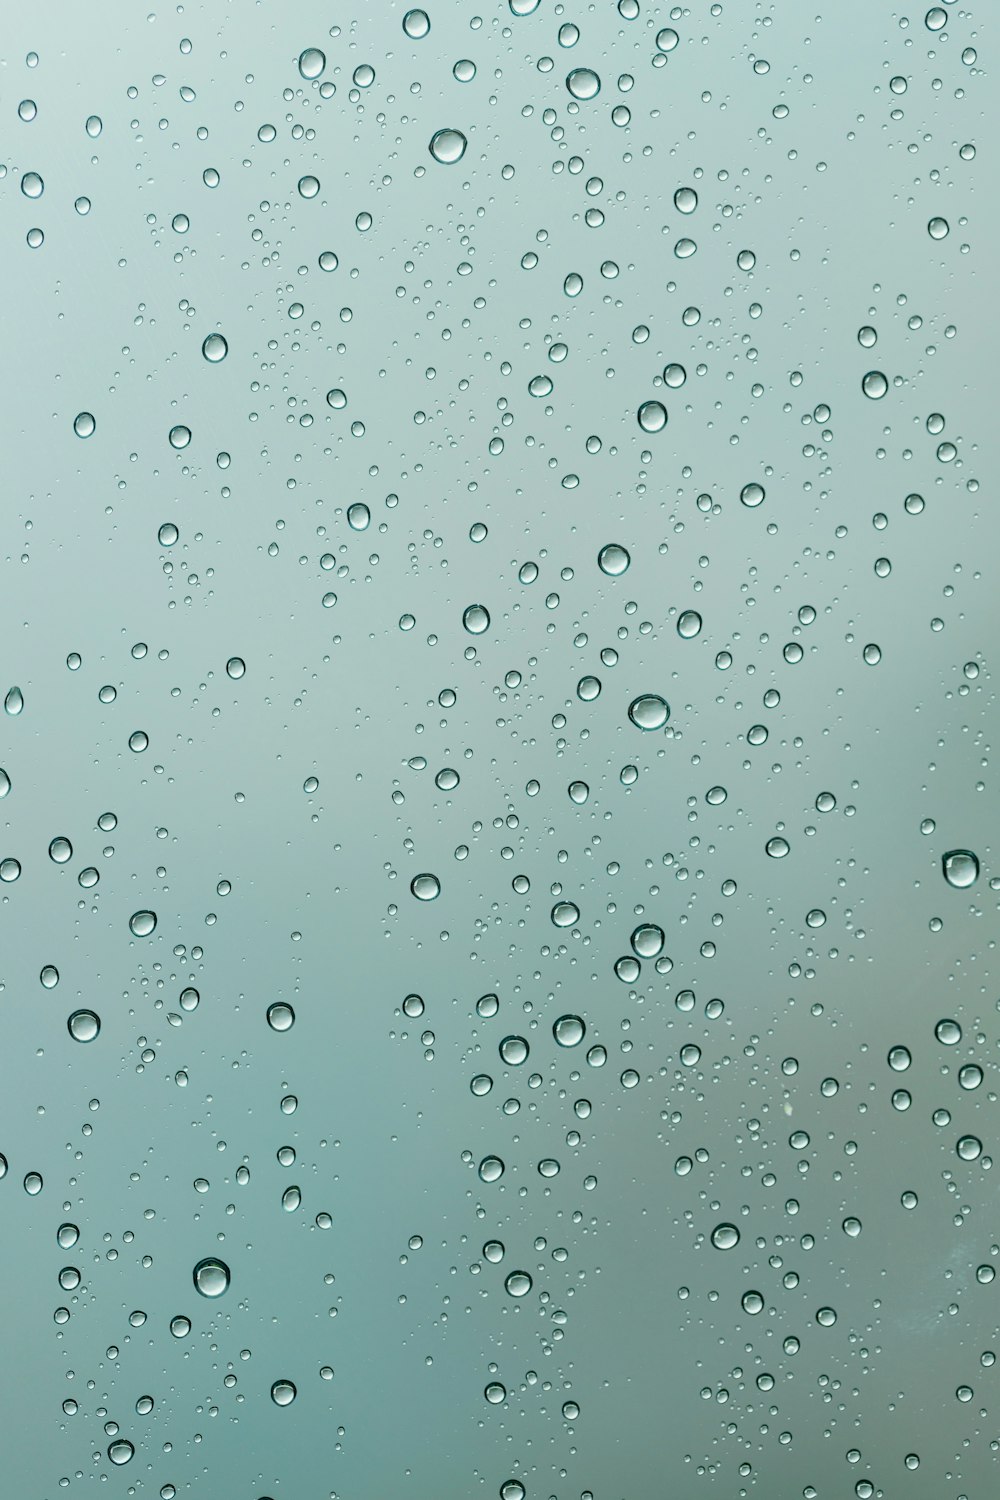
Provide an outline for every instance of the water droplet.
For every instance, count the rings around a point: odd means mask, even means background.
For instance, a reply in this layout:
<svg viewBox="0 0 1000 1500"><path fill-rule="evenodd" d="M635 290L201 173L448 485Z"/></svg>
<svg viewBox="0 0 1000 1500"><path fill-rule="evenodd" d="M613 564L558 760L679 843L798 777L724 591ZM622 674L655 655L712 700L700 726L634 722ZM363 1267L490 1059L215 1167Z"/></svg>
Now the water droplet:
<svg viewBox="0 0 1000 1500"><path fill-rule="evenodd" d="M702 616L694 610L685 610L679 617L677 623L677 634L684 639L692 639L698 635L702 627Z"/></svg>
<svg viewBox="0 0 1000 1500"><path fill-rule="evenodd" d="M816 1321L824 1328L832 1327L837 1322L837 1312L831 1307L821 1307L816 1314Z"/></svg>
<svg viewBox="0 0 1000 1500"><path fill-rule="evenodd" d="M527 1042L523 1037L512 1035L503 1039L499 1047L500 1056L505 1063L512 1066L520 1066L525 1062L529 1054L529 1047Z"/></svg>
<svg viewBox="0 0 1000 1500"><path fill-rule="evenodd" d="M100 116L92 115L87 118L85 125L86 133L92 138L96 138L100 135L103 128L103 123Z"/></svg>
<svg viewBox="0 0 1000 1500"><path fill-rule="evenodd" d="M82 410L74 419L73 424L74 433L81 439L86 439L92 436L96 429L96 421L92 413Z"/></svg>
<svg viewBox="0 0 1000 1500"><path fill-rule="evenodd" d="M591 675L586 675L579 680L576 689L578 698L585 703L595 701L602 691L602 685L600 679Z"/></svg>
<svg viewBox="0 0 1000 1500"><path fill-rule="evenodd" d="M675 192L673 202L678 211L685 214L692 214L698 206L698 194L693 188L686 186L678 188Z"/></svg>
<svg viewBox="0 0 1000 1500"><path fill-rule="evenodd" d="M307 174L300 178L297 185L297 189L300 196L304 199L309 200L315 198L318 194L320 190L320 181L315 175Z"/></svg>
<svg viewBox="0 0 1000 1500"><path fill-rule="evenodd" d="M551 919L554 925L561 928L571 927L580 919L580 911L577 905L570 901L559 901L551 908Z"/></svg>
<svg viewBox="0 0 1000 1500"><path fill-rule="evenodd" d="M44 194L44 182L42 178L37 172L29 171L21 177L21 190L23 195L30 199L38 199Z"/></svg>
<svg viewBox="0 0 1000 1500"><path fill-rule="evenodd" d="M266 1014L267 1023L275 1032L286 1032L295 1024L295 1011L289 1004L282 1002L274 1002L268 1008Z"/></svg>
<svg viewBox="0 0 1000 1500"><path fill-rule="evenodd" d="M711 1242L714 1247L723 1251L732 1249L739 1243L740 1233L737 1227L732 1223L724 1222L716 1226L711 1232Z"/></svg>
<svg viewBox="0 0 1000 1500"><path fill-rule="evenodd" d="M238 656L233 656L226 661L226 672L229 677L234 680L238 680L244 676L246 671L246 665L244 659Z"/></svg>
<svg viewBox="0 0 1000 1500"><path fill-rule="evenodd" d="M225 359L228 353L228 343L225 337L217 332L212 332L204 340L202 346L202 354L207 361L214 364L220 362Z"/></svg>
<svg viewBox="0 0 1000 1500"><path fill-rule="evenodd" d="M298 1210L301 1205L302 1197L300 1188L296 1185L292 1185L283 1192L281 1202L283 1211L291 1213Z"/></svg>
<svg viewBox="0 0 1000 1500"><path fill-rule="evenodd" d="M665 941L665 934L662 928L655 924L649 923L643 923L635 928L631 936L631 945L634 951L640 958L653 959L661 952Z"/></svg>
<svg viewBox="0 0 1000 1500"><path fill-rule="evenodd" d="M566 88L575 99L582 101L588 101L596 97L600 91L601 83L599 76L594 70L586 67L573 69L566 77Z"/></svg>
<svg viewBox="0 0 1000 1500"><path fill-rule="evenodd" d="M191 1320L184 1315L176 1315L170 1321L169 1328L173 1337L180 1339L187 1337L190 1333L192 1327Z"/></svg>
<svg viewBox="0 0 1000 1500"><path fill-rule="evenodd" d="M647 433L656 433L661 431L666 427L668 419L666 408L657 400L653 399L643 403L638 410L637 418L640 428Z"/></svg>
<svg viewBox="0 0 1000 1500"><path fill-rule="evenodd" d="M471 604L463 612L463 625L467 632L473 635L478 635L488 631L491 621L489 612L483 604Z"/></svg>
<svg viewBox="0 0 1000 1500"><path fill-rule="evenodd" d="M16 858L8 857L0 861L0 881L7 883L13 883L20 877L21 871L21 864Z"/></svg>
<svg viewBox="0 0 1000 1500"><path fill-rule="evenodd" d="M661 52L668 53L676 48L680 39L678 33L672 28L667 27L660 30L657 35L655 41L657 49Z"/></svg>
<svg viewBox="0 0 1000 1500"><path fill-rule="evenodd" d="M100 1019L94 1011L87 1009L82 1009L72 1012L67 1021L67 1026L70 1034L77 1042L86 1043L95 1040L99 1033L101 1024Z"/></svg>
<svg viewBox="0 0 1000 1500"><path fill-rule="evenodd" d="M439 879L432 873L421 873L414 877L410 885L411 893L419 900L425 902L434 900L440 895L441 887Z"/></svg>
<svg viewBox="0 0 1000 1500"><path fill-rule="evenodd" d="M961 1160L968 1162L978 1159L982 1151L982 1143L979 1138L972 1135L963 1135L956 1144L956 1152Z"/></svg>
<svg viewBox="0 0 1000 1500"><path fill-rule="evenodd" d="M284 1407L293 1403L297 1394L297 1389L294 1383L286 1379L281 1379L273 1383L271 1387L271 1399L277 1406Z"/></svg>
<svg viewBox="0 0 1000 1500"><path fill-rule="evenodd" d="M749 508L755 508L761 504L765 497L765 488L756 482L750 482L741 489L740 498L743 505Z"/></svg>
<svg viewBox="0 0 1000 1500"><path fill-rule="evenodd" d="M971 851L966 849L955 849L944 854L942 858L942 866L944 877L948 884L957 889L965 889L975 884L980 872L979 858Z"/></svg>
<svg viewBox="0 0 1000 1500"><path fill-rule="evenodd" d="M861 1221L857 1218L852 1216L844 1217L842 1224L843 1231L848 1237L855 1238L861 1233L862 1227Z"/></svg>
<svg viewBox="0 0 1000 1500"><path fill-rule="evenodd" d="M633 700L628 709L628 717L637 728L646 731L654 731L662 728L667 722L670 712L669 704L659 695L650 693L641 695Z"/></svg>
<svg viewBox="0 0 1000 1500"><path fill-rule="evenodd" d="M925 19L925 24L928 30L935 32L944 28L947 23L947 13L939 5L931 8L926 12Z"/></svg>
<svg viewBox="0 0 1000 1500"><path fill-rule="evenodd" d="M531 1275L523 1270L514 1270L508 1274L505 1280L505 1288L509 1295L518 1298L525 1296L530 1292L533 1284Z"/></svg>
<svg viewBox="0 0 1000 1500"><path fill-rule="evenodd" d="M157 923L157 917L154 911L144 909L135 912L129 919L129 928L136 937L146 937L151 935L155 930Z"/></svg>
<svg viewBox="0 0 1000 1500"><path fill-rule="evenodd" d="M215 1257L209 1257L198 1261L193 1270L193 1279L195 1287L200 1294L207 1298L216 1298L222 1296L229 1287L231 1276L228 1264Z"/></svg>
<svg viewBox="0 0 1000 1500"><path fill-rule="evenodd" d="M178 424L171 428L168 434L168 441L173 448L179 451L184 449L190 444L192 437L191 431L186 425Z"/></svg>
<svg viewBox="0 0 1000 1500"><path fill-rule="evenodd" d="M24 705L24 698L21 689L15 685L10 688L5 696L4 705L5 712L9 715L16 716L22 712Z"/></svg>
<svg viewBox="0 0 1000 1500"><path fill-rule="evenodd" d="M630 555L624 547L613 543L603 546L598 555L598 564L600 568L607 576L616 577L621 575L629 568L631 560Z"/></svg>
<svg viewBox="0 0 1000 1500"><path fill-rule="evenodd" d="M862 391L869 398L875 400L883 398L888 390L888 380L882 371L872 370L865 374L862 380Z"/></svg>
<svg viewBox="0 0 1000 1500"><path fill-rule="evenodd" d="M453 127L446 127L436 131L430 141L428 149L434 160L441 164L452 165L460 161L464 155L467 145L467 138L461 131Z"/></svg>
<svg viewBox="0 0 1000 1500"><path fill-rule="evenodd" d="M298 61L298 69L302 78L308 81L313 81L321 76L326 66L326 55L321 49L314 47L308 47L301 52Z"/></svg>
<svg viewBox="0 0 1000 1500"><path fill-rule="evenodd" d="M165 547L174 546L179 538L179 532L177 526L173 523L168 522L161 525L158 530L158 540L160 544Z"/></svg>
<svg viewBox="0 0 1000 1500"><path fill-rule="evenodd" d="M483 1183L494 1183L501 1178L505 1170L504 1162L496 1155L488 1155L481 1160L478 1169L478 1174Z"/></svg>
<svg viewBox="0 0 1000 1500"><path fill-rule="evenodd" d="M128 1440L118 1438L108 1446L108 1456L111 1462L117 1466L126 1465L133 1457L135 1452L134 1445Z"/></svg>
<svg viewBox="0 0 1000 1500"><path fill-rule="evenodd" d="M48 851L50 859L57 864L65 864L72 856L72 843L66 838L61 836L53 839L50 843Z"/></svg>
<svg viewBox="0 0 1000 1500"><path fill-rule="evenodd" d="M404 15L402 25L404 32L410 39L421 40L427 36L431 28L431 23L426 11L416 8L410 10Z"/></svg>
<svg viewBox="0 0 1000 1500"><path fill-rule="evenodd" d="M553 1025L553 1035L558 1045L569 1048L579 1045L583 1040L586 1033L586 1025L580 1016L568 1013L558 1018Z"/></svg>
<svg viewBox="0 0 1000 1500"><path fill-rule="evenodd" d="M790 851L790 847L787 841L783 837L775 836L768 840L765 846L765 851L768 856L775 859L780 859L786 857Z"/></svg>
<svg viewBox="0 0 1000 1500"><path fill-rule="evenodd" d="M59 970L53 965L44 965L40 971L39 979L42 985L47 989L53 989L59 984Z"/></svg>

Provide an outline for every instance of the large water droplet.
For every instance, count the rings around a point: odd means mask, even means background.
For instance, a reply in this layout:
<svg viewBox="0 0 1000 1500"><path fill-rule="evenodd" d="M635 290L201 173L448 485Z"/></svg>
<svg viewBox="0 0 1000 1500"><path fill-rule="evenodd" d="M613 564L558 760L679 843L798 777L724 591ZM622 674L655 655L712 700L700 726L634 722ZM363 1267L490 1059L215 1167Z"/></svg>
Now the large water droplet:
<svg viewBox="0 0 1000 1500"><path fill-rule="evenodd" d="M134 1446L129 1440L118 1438L108 1446L108 1456L111 1462L117 1466L125 1465L133 1458L135 1451Z"/></svg>
<svg viewBox="0 0 1000 1500"><path fill-rule="evenodd" d="M87 1009L80 1009L75 1011L68 1017L67 1026L70 1034L76 1042L87 1043L95 1040L100 1031L101 1024L100 1019L94 1011Z"/></svg>
<svg viewBox="0 0 1000 1500"><path fill-rule="evenodd" d="M294 1383L286 1379L281 1379L273 1383L271 1387L271 1398L276 1405L284 1407L293 1403L298 1392Z"/></svg>
<svg viewBox="0 0 1000 1500"><path fill-rule="evenodd" d="M215 1257L209 1257L198 1261L193 1270L193 1280L198 1293L207 1298L216 1298L222 1296L229 1287L231 1276L228 1264Z"/></svg>
<svg viewBox="0 0 1000 1500"><path fill-rule="evenodd" d="M942 866L944 877L948 884L957 889L964 889L974 885L979 876L980 868L978 857L972 851L965 849L955 849L944 854L942 858Z"/></svg>
<svg viewBox="0 0 1000 1500"><path fill-rule="evenodd" d="M410 888L413 895L419 900L425 902L434 900L440 895L441 885L437 876L432 873L422 873L415 876L411 882Z"/></svg>
<svg viewBox="0 0 1000 1500"><path fill-rule="evenodd" d="M169 443L174 449L179 451L184 449L190 444L192 437L191 429L182 424L178 424L171 428L168 434Z"/></svg>
<svg viewBox="0 0 1000 1500"><path fill-rule="evenodd" d="M202 346L202 354L209 363L218 363L225 359L228 353L228 343L226 339L221 333L212 332L204 340Z"/></svg>
<svg viewBox="0 0 1000 1500"><path fill-rule="evenodd" d="M467 146L467 138L461 131L453 127L446 127L436 131L430 140L429 151L435 161L445 165L453 165L460 161L464 154Z"/></svg>
<svg viewBox="0 0 1000 1500"><path fill-rule="evenodd" d="M862 380L862 391L869 399L878 400L885 396L888 390L888 380L882 371L872 370L865 374Z"/></svg>
<svg viewBox="0 0 1000 1500"><path fill-rule="evenodd" d="M556 1041L560 1046L569 1048L577 1046L583 1041L586 1031L585 1023L580 1016L573 1014L565 1014L557 1019L553 1025L553 1034Z"/></svg>
<svg viewBox="0 0 1000 1500"><path fill-rule="evenodd" d="M566 87L573 98L582 101L588 101L596 97L600 91L601 83L599 76L594 70L587 67L581 67L572 70L566 77Z"/></svg>
<svg viewBox="0 0 1000 1500"><path fill-rule="evenodd" d="M740 1239L740 1233L737 1227L731 1223L723 1222L714 1228L711 1235L711 1241L714 1247L720 1250L730 1250L738 1244Z"/></svg>
<svg viewBox="0 0 1000 1500"><path fill-rule="evenodd" d="M652 399L642 404L638 411L637 417L640 428L647 433L656 433L661 431L666 427L668 419L666 408L658 400Z"/></svg>
<svg viewBox="0 0 1000 1500"><path fill-rule="evenodd" d="M298 61L298 67L301 77L309 82L321 77L326 65L326 55L321 49L314 47L308 47L301 52Z"/></svg>
<svg viewBox="0 0 1000 1500"><path fill-rule="evenodd" d="M24 705L24 699L21 689L15 685L10 688L5 696L4 705L5 712L9 715L16 716L22 712Z"/></svg>
<svg viewBox="0 0 1000 1500"><path fill-rule="evenodd" d="M151 935L155 930L157 923L157 917L154 911L148 910L138 910L129 918L129 928L136 937L146 937Z"/></svg>
<svg viewBox="0 0 1000 1500"><path fill-rule="evenodd" d="M478 635L487 631L491 623L489 611L483 604L471 604L463 611L463 625L467 632L474 635Z"/></svg>
<svg viewBox="0 0 1000 1500"><path fill-rule="evenodd" d="M598 564L600 568L606 575L614 577L622 575L629 568L631 559L628 551L622 545L612 543L603 546L598 555Z"/></svg>
<svg viewBox="0 0 1000 1500"><path fill-rule="evenodd" d="M294 1025L295 1017L294 1009L285 1002L274 1002L268 1008L266 1014L267 1023L275 1032L286 1032Z"/></svg>
<svg viewBox="0 0 1000 1500"><path fill-rule="evenodd" d="M431 23L426 11L417 7L406 12L403 18L402 27L406 36L414 40L419 40L424 38L428 35L431 28Z"/></svg>
<svg viewBox="0 0 1000 1500"><path fill-rule="evenodd" d="M508 1274L505 1280L505 1288L509 1295L519 1298L528 1294L533 1286L531 1274L523 1270L514 1270Z"/></svg>
<svg viewBox="0 0 1000 1500"><path fill-rule="evenodd" d="M580 911L577 905L570 901L559 901L551 908L551 919L554 925L561 928L571 927L580 919Z"/></svg>
<svg viewBox="0 0 1000 1500"><path fill-rule="evenodd" d="M635 726L644 731L654 731L662 728L667 722L670 712L669 704L660 695L651 693L641 695L633 700L628 709L628 717Z"/></svg>

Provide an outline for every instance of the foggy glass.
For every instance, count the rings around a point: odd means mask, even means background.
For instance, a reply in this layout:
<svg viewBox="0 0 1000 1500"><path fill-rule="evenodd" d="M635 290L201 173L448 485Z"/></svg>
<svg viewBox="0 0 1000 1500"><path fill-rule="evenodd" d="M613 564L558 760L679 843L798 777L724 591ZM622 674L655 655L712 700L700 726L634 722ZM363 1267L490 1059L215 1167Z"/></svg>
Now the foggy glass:
<svg viewBox="0 0 1000 1500"><path fill-rule="evenodd" d="M0 887L5 1491L31 1500L96 1493L176 1500L439 1500L642 1500L751 1497L982 1500L995 1495L1000 1424L996 1140L1000 1025L996 655L998 643L994 90L987 6L656 4L494 0L490 6L82 5L12 2L3 24L4 501Z"/></svg>

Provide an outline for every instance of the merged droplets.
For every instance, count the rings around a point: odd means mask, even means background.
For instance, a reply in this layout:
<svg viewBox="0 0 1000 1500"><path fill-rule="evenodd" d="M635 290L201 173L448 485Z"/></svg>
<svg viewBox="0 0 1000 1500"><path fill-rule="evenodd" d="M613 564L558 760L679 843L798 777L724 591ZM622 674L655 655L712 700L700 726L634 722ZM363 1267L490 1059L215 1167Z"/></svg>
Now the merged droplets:
<svg viewBox="0 0 1000 1500"><path fill-rule="evenodd" d="M430 141L428 149L433 159L442 165L453 165L461 160L467 147L467 139L463 132L453 127L446 127L436 131Z"/></svg>
<svg viewBox="0 0 1000 1500"><path fill-rule="evenodd" d="M655 731L664 727L669 717L670 709L667 701L658 694L648 693L636 697L628 707L628 716L633 725L644 731Z"/></svg>
<svg viewBox="0 0 1000 1500"><path fill-rule="evenodd" d="M951 886L957 889L966 889L975 884L980 872L979 860L975 853L966 849L955 849L945 853L942 858L942 868L945 880Z"/></svg>
<svg viewBox="0 0 1000 1500"><path fill-rule="evenodd" d="M96 1013L89 1009L78 1009L68 1017L67 1026L70 1035L76 1042L87 1043L96 1039L100 1031L101 1025L100 1019Z"/></svg>
<svg viewBox="0 0 1000 1500"><path fill-rule="evenodd" d="M228 1265L217 1257L208 1257L198 1261L193 1270L193 1279L196 1290L204 1297L212 1299L222 1296L230 1286L231 1274Z"/></svg>

